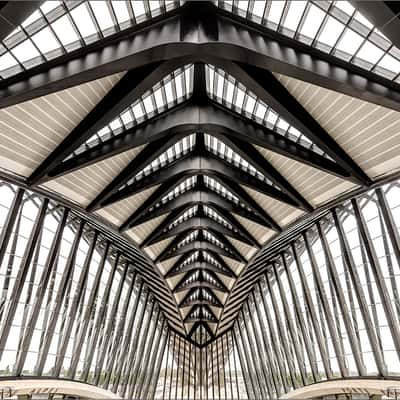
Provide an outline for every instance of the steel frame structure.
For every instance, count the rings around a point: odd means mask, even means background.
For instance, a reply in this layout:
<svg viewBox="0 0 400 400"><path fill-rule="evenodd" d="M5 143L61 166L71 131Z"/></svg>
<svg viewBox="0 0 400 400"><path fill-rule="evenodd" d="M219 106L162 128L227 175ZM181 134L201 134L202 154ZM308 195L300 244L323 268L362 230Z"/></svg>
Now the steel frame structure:
<svg viewBox="0 0 400 400"><path fill-rule="evenodd" d="M2 183L12 193L0 237L0 264L7 263L0 312L0 358L7 356L17 313L23 316L18 323L19 339L11 374L64 377L97 385L128 398L210 399L242 398L257 399L278 397L294 389L327 379L375 376L379 378L391 378L400 362L400 314L397 278L400 256L400 240L391 192L399 187L397 181L379 187L287 90L275 76L276 72L400 112L400 84L335 57L209 2L189 2L116 33L0 81L0 109L117 73L124 73L120 80L23 183L23 187ZM82 213L45 195L40 185L142 145L136 156L93 200ZM260 147L355 184L362 195L328 209L315 209L259 151ZM192 72L191 90L152 113L91 142L101 129L159 84L186 67ZM209 69L241 84L259 100L273 109L308 140L285 135L247 111L236 108L211 90ZM151 188L157 188L117 229L96 225L88 215ZM352 2L378 25L393 43L398 45L398 6L389 2ZM249 193L250 189L310 215L286 232ZM17 9L10 1L0 5L0 15L18 26L41 2L23 2ZM166 218L137 246L126 239L126 232L165 214ZM244 218L273 232L276 238L263 247L238 218ZM162 163L158 159L193 134L194 145ZM237 163L207 142L208 137L235 152ZM152 261L143 250L173 238ZM245 257L239 246L254 247L255 257ZM37 208L32 221L23 213L27 205ZM10 27L1 26L0 40L10 35ZM155 265L172 261L165 274ZM79 261L81 247L87 246L85 260ZM39 348L35 348L37 330L41 336ZM51 217L56 228L46 228Z"/></svg>

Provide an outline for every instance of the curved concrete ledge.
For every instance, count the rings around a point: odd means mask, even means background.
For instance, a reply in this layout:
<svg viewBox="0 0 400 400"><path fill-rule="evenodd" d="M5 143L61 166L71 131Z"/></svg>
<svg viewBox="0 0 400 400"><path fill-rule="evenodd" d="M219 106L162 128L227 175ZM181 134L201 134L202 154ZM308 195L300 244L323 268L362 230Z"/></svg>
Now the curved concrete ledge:
<svg viewBox="0 0 400 400"><path fill-rule="evenodd" d="M91 385L85 383L61 379L41 378L29 379L19 378L15 379L11 378L8 378L0 380L0 387L10 387L12 395L19 395L47 393L56 394L61 394L81 397L96 400L118 400L122 398L110 391Z"/></svg>
<svg viewBox="0 0 400 400"><path fill-rule="evenodd" d="M350 394L356 394L381 395L387 394L390 389L396 389L397 393L400 394L400 380L382 379L338 379L314 384L297 389L282 396L281 399L311 399L329 395Z"/></svg>

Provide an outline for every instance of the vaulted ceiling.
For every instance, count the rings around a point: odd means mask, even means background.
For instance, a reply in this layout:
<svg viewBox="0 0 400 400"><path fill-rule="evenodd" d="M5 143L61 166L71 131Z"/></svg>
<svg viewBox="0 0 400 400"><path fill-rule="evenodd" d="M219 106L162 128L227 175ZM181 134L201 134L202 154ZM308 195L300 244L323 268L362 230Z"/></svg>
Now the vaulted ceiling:
<svg viewBox="0 0 400 400"><path fill-rule="evenodd" d="M262 247L282 236L290 225L352 190L370 187L377 179L399 170L400 120L400 39L393 34L399 21L396 3L372 2L271 2L267 1L169 2L165 1L49 2L3 2L0 6L0 103L0 167L33 187L57 193L120 232L149 257L154 264L152 289L166 310L172 328L201 345L229 328L262 267Z"/></svg>

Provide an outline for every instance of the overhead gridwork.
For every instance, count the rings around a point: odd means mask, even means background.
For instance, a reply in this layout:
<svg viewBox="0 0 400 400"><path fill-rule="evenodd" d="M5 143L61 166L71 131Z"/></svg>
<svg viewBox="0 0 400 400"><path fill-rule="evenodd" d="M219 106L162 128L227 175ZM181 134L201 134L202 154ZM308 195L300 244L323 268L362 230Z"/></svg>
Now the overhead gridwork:
<svg viewBox="0 0 400 400"><path fill-rule="evenodd" d="M228 251L229 251L224 244L209 231L205 230L202 231L205 239L211 243L214 244L219 247Z"/></svg>
<svg viewBox="0 0 400 400"><path fill-rule="evenodd" d="M214 2L229 11L264 25L271 29L351 63L389 79L400 83L400 50L347 1L252 1L240 0L238 1L220 1Z"/></svg>
<svg viewBox="0 0 400 400"><path fill-rule="evenodd" d="M196 185L197 181L197 176L192 176L186 179L178 185L166 195L161 199L161 204L164 204L169 201L190 190Z"/></svg>
<svg viewBox="0 0 400 400"><path fill-rule="evenodd" d="M211 21L196 13L203 6L193 2L103 2L47 3L4 40L13 40L6 49L12 58L18 50L20 37L38 49L38 33L56 38L56 21L67 21L76 31L78 53L68 54L64 44L50 51L38 50L44 66L0 82L0 91L12 88L12 84L60 67L93 54L127 43L127 28L143 21L150 21L136 30L129 30L129 39L136 43L122 55L124 61L96 58L95 64L81 65L85 71L59 77L40 86L27 87L29 95L14 92L2 103L23 108L17 99L34 100L38 92L58 96L69 96L79 81L79 91L84 90L91 72L97 81L113 72L113 80L120 78L103 98L83 104L88 111L71 131L59 136L61 141L28 177L27 183L52 189L78 177L86 166L99 175L112 166L105 188L93 188L86 211L98 211L99 221L111 222L112 215L122 237L132 238L156 265L152 280L165 283L163 300L170 326L198 344L197 336L202 334L217 342L218 335L231 328L252 280L242 281L242 271L258 274L258 266L244 264L270 239L274 240L305 211L317 211L320 203L312 185L318 186L317 171L343 181L329 181L334 185L349 184L346 189L360 189L374 182L354 158L354 149L335 141L329 121L313 110L314 104L304 104L295 81L301 79L307 90L319 84L326 89L350 96L360 88L358 82L327 70L314 69L278 51L290 45L293 51L342 70L350 77L359 76L371 83L356 99L385 107L386 96L395 110L396 83L372 75L397 52L394 46L385 47L387 39L346 2L290 2L218 1L218 8L208 2L203 5ZM360 64L367 51L374 55L371 43L386 53L371 68ZM290 174L293 170L292 159L316 170L315 176L299 167L300 183ZM205 323L199 328L188 325L184 318L191 313ZM183 6L155 22L150 19L179 5ZM236 14L258 21L273 31L241 19ZM128 197L139 194L135 200L143 203L130 208ZM181 307L196 298L202 300L183 312ZM325 197L329 200L345 192L339 188ZM123 160L128 150L137 149L135 158ZM298 39L313 48L288 40L278 33ZM262 53L259 38L267 47L273 43L268 54ZM287 76L274 76L281 64ZM160 27L169 33L159 43ZM250 33L230 36L232 26L237 31ZM308 43L306 37L313 28L317 31ZM358 48L349 58L349 43ZM221 40L214 40L213 23ZM78 26L85 18L89 21L84 29ZM368 69L371 73L355 68L354 63ZM104 160L98 174L96 163ZM147 47L140 48L144 35ZM377 120L386 116L376 111ZM193 289L197 295L185 298ZM211 53L214 48L221 50L221 54ZM137 37L140 51L136 53ZM166 301L170 294L173 304ZM216 323L208 325L212 317Z"/></svg>
<svg viewBox="0 0 400 400"><path fill-rule="evenodd" d="M167 150L139 172L124 185L119 189L121 190L135 182L136 182L153 173L171 164L177 160L183 157L189 153L194 149L196 141L195 142L196 135L192 134L183 138L183 139L179 141L169 148Z"/></svg>
<svg viewBox="0 0 400 400"><path fill-rule="evenodd" d="M178 243L177 248L180 248L186 245L195 241L199 233L199 230L195 230L186 236L182 241Z"/></svg>
<svg viewBox="0 0 400 400"><path fill-rule="evenodd" d="M108 1L63 1L51 0L46 2L10 34L4 40L0 45L0 79L4 79L65 54L86 46L104 38L171 10L179 5L179 1L160 0Z"/></svg>
<svg viewBox="0 0 400 400"><path fill-rule="evenodd" d="M81 153L90 148L111 138L126 132L129 129L177 105L190 97L192 89L192 65L188 65L174 71L163 79L125 110L116 118L90 138L75 151L70 157Z"/></svg>
<svg viewBox="0 0 400 400"><path fill-rule="evenodd" d="M231 230L235 230L234 229L230 223L228 222L211 207L206 205L203 205L203 210L205 215L210 218L214 220L220 224L226 227Z"/></svg>
<svg viewBox="0 0 400 400"><path fill-rule="evenodd" d="M268 105L262 101L254 94L232 76L223 70L212 65L208 64L206 67L206 74L207 88L209 96L216 101L225 105L235 111L251 119L281 135L286 137L323 156L329 159L329 156L325 153L306 136L290 124Z"/></svg>
<svg viewBox="0 0 400 400"><path fill-rule="evenodd" d="M234 165L246 172L271 185L280 190L278 186L273 184L272 181L267 178L259 171L255 167L249 163L222 141L215 137L206 133L204 136L206 148L212 153Z"/></svg>
<svg viewBox="0 0 400 400"><path fill-rule="evenodd" d="M197 214L198 210L198 205L196 205L186 210L168 226L168 229L171 229L177 226L183 222L188 220Z"/></svg>

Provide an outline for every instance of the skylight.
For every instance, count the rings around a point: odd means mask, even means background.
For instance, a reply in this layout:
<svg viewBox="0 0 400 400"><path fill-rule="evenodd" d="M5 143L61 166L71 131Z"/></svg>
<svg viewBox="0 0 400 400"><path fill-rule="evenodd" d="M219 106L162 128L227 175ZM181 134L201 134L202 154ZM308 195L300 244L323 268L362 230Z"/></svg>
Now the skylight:
<svg viewBox="0 0 400 400"><path fill-rule="evenodd" d="M121 190L135 182L136 182L168 165L172 163L186 155L192 151L195 145L195 134L187 136L182 139L169 148L162 154L154 160L136 175L118 190Z"/></svg>
<svg viewBox="0 0 400 400"><path fill-rule="evenodd" d="M239 168L251 175L271 185L280 190L280 188L275 185L259 171L223 142L217 138L208 134L205 134L205 143L207 150L221 158L225 160Z"/></svg>
<svg viewBox="0 0 400 400"><path fill-rule="evenodd" d="M197 270L192 273L191 274L191 275L187 277L183 285L181 286L185 286L197 281L199 281L198 280L200 276L200 272L201 271Z"/></svg>
<svg viewBox="0 0 400 400"><path fill-rule="evenodd" d="M234 230L233 226L231 224L212 208L206 205L203 205L203 210L205 215L211 219L212 219L221 225L222 225L231 230Z"/></svg>
<svg viewBox="0 0 400 400"><path fill-rule="evenodd" d="M176 248L178 248L178 249L196 240L198 236L199 232L199 230L195 230L188 235L181 241L177 244Z"/></svg>
<svg viewBox="0 0 400 400"><path fill-rule="evenodd" d="M122 133L129 129L182 102L190 97L192 89L191 79L192 73L192 65L188 65L178 69L168 75L160 82L155 85L151 90L147 92L139 99L126 109L116 118L106 126L100 130L76 150L74 154L78 154L96 145Z"/></svg>
<svg viewBox="0 0 400 400"><path fill-rule="evenodd" d="M193 188L196 184L197 180L197 176L191 176L182 182L161 199L161 203L165 203L175 198L189 190Z"/></svg>
<svg viewBox="0 0 400 400"><path fill-rule="evenodd" d="M308 138L295 128L290 125L269 106L260 100L243 85L230 75L221 69L208 64L206 67L207 87L208 95L214 100L251 119L285 137L304 146L321 155L328 157L320 148L311 142Z"/></svg>
<svg viewBox="0 0 400 400"><path fill-rule="evenodd" d="M383 76L388 79L400 82L400 51L375 27L358 11L348 1L276 1L268 2L260 0L256 1L239 1L239 7L234 7L231 1L218 1L217 4L229 11L250 19L267 27L339 58L357 65L365 69Z"/></svg>
<svg viewBox="0 0 400 400"><path fill-rule="evenodd" d="M243 203L240 202L239 198L230 191L224 186L220 184L220 182L209 176L204 176L204 181L206 186L211 190L215 192L221 196L240 206L249 210L249 211L253 211L251 209L246 207Z"/></svg>
<svg viewBox="0 0 400 400"><path fill-rule="evenodd" d="M218 287L221 287L219 283L205 270L202 270L202 275L204 279L204 281L212 284Z"/></svg>
<svg viewBox="0 0 400 400"><path fill-rule="evenodd" d="M210 232L206 230L203 230L203 235L206 240L215 245L219 247L228 251L229 251L223 243Z"/></svg>
<svg viewBox="0 0 400 400"><path fill-rule="evenodd" d="M213 265L218 268L222 269L222 267L218 261L212 256L207 252L205 251L203 251L203 257L205 261Z"/></svg>
<svg viewBox="0 0 400 400"><path fill-rule="evenodd" d="M195 252L190 255L190 256L186 258L180 266L179 269L182 267L183 269L183 267L195 262L196 261L197 261L199 256L199 252L197 249Z"/></svg>
<svg viewBox="0 0 400 400"><path fill-rule="evenodd" d="M44 2L40 8L33 13L0 44L0 79L6 78L87 45L156 16L172 9L180 4L175 1L136 0L128 1L72 1L64 2L52 0Z"/></svg>
<svg viewBox="0 0 400 400"><path fill-rule="evenodd" d="M197 176L191 176L183 181L179 184L166 195L158 202L154 205L149 208L147 212L148 213L150 213L162 205L170 201L189 190L193 188L196 184L197 180Z"/></svg>
<svg viewBox="0 0 400 400"><path fill-rule="evenodd" d="M217 304L212 296L206 291L201 288L200 288L196 290L187 298L188 303L189 302L199 300L200 300L200 298L213 303L213 304Z"/></svg>
<svg viewBox="0 0 400 400"><path fill-rule="evenodd" d="M172 229L183 222L191 218L195 215L197 214L198 209L198 205L191 207L183 212L185 213L183 213L171 223L166 230L170 230Z"/></svg>

